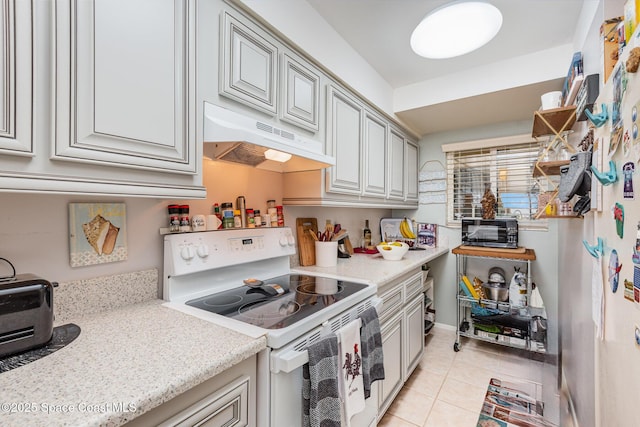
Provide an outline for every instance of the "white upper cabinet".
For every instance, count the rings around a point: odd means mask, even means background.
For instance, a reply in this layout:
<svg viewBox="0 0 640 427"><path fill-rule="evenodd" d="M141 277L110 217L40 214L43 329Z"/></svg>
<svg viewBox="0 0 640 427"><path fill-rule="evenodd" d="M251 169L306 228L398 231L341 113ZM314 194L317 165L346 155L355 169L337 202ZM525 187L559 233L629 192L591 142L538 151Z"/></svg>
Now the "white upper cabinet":
<svg viewBox="0 0 640 427"><path fill-rule="evenodd" d="M310 67L305 65L286 54L282 54L282 107L280 111L280 118L285 121L314 132L319 130L320 77L318 73L312 71Z"/></svg>
<svg viewBox="0 0 640 427"><path fill-rule="evenodd" d="M386 170L387 142L387 122L382 119L377 115L366 110L364 120L364 135L363 148L364 170L364 187L362 193L364 195L378 197L385 197L386 193Z"/></svg>
<svg viewBox="0 0 640 427"><path fill-rule="evenodd" d="M165 0L104 0L82 1L58 0L55 7L55 159L95 163L115 166L157 170L187 174L196 174L198 167L195 130L195 24L195 1Z"/></svg>
<svg viewBox="0 0 640 427"><path fill-rule="evenodd" d="M34 151L32 137L32 89L33 85L32 64L32 3L28 1L5 0L0 2L0 131L0 154L33 155Z"/></svg>
<svg viewBox="0 0 640 427"><path fill-rule="evenodd" d="M388 159L387 163L388 167L388 189L387 196L389 199L404 200L404 190L405 174L404 170L405 160L405 140L403 135L398 131L394 129L390 129L389 136L389 142Z"/></svg>
<svg viewBox="0 0 640 427"><path fill-rule="evenodd" d="M219 55L219 79L219 88L220 94L262 111L271 115L276 115L277 109L278 48L266 38L262 36L258 27L246 20L240 21L225 10L221 15L220 22L222 34Z"/></svg>
<svg viewBox="0 0 640 427"><path fill-rule="evenodd" d="M327 154L334 156L336 160L336 165L329 168L329 174L328 191L338 193L359 194L361 190L360 158L361 154L361 127L363 110L359 103L353 98L333 85L329 85L327 97L328 101L327 126Z"/></svg>
<svg viewBox="0 0 640 427"><path fill-rule="evenodd" d="M405 197L405 201L410 201L417 202L419 197L418 190L418 173L419 149L418 145L411 141L406 140L405 145L405 176L406 180L405 185L406 192Z"/></svg>

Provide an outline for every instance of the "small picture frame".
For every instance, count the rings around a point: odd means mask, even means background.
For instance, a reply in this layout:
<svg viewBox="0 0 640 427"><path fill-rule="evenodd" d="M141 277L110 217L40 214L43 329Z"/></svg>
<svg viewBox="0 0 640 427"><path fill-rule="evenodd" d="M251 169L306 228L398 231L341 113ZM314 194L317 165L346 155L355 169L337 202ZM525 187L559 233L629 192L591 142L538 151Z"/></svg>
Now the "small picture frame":
<svg viewBox="0 0 640 427"><path fill-rule="evenodd" d="M127 260L126 225L126 207L124 203L69 203L70 267L81 267Z"/></svg>
<svg viewBox="0 0 640 427"><path fill-rule="evenodd" d="M425 223L417 223L417 246L427 248L433 248L437 247L437 224Z"/></svg>

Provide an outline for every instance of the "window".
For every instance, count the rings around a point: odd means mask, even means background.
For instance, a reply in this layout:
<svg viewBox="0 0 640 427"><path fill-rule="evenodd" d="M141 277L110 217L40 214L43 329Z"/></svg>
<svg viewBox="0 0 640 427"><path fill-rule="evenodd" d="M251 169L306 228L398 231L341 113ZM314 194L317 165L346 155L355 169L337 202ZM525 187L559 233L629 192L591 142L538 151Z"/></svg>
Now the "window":
<svg viewBox="0 0 640 427"><path fill-rule="evenodd" d="M534 220L538 207L538 196L541 190L540 185L533 177L532 172L539 153L539 143L530 138L512 137L511 140L499 139L490 141L487 147L482 147L482 141L467 143L450 144L442 147L447 159L447 224L459 224L461 217L482 217L481 199L488 187L496 198L496 215L514 217L518 219L521 226L538 228L547 226L544 220ZM520 141L527 138L527 142Z"/></svg>

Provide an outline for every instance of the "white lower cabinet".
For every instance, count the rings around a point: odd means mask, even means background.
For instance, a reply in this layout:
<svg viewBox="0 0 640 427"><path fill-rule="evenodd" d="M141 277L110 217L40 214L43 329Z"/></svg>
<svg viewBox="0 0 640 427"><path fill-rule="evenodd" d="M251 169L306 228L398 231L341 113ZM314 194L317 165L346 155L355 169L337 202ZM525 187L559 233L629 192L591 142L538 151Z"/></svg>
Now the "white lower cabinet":
<svg viewBox="0 0 640 427"><path fill-rule="evenodd" d="M381 330L383 346L385 375L385 379L379 382L378 405L378 417L380 418L388 408L404 384L404 376L402 347L403 335L403 314L400 312L385 323Z"/></svg>
<svg viewBox="0 0 640 427"><path fill-rule="evenodd" d="M154 409L131 421L125 425L129 427L154 425L163 427L176 426L184 427L193 425L212 427L232 426L239 427L256 425L256 355L244 361Z"/></svg>
<svg viewBox="0 0 640 427"><path fill-rule="evenodd" d="M405 366L406 366L404 379L406 382L413 371L420 361L424 350L424 299L423 294L419 294L404 310L405 334Z"/></svg>
<svg viewBox="0 0 640 427"><path fill-rule="evenodd" d="M383 345L385 379L379 382L379 391L378 420L380 420L420 361L424 352L424 300L422 278L422 272L418 268L404 275L391 283L379 288L378 293L383 302L382 310L379 315Z"/></svg>

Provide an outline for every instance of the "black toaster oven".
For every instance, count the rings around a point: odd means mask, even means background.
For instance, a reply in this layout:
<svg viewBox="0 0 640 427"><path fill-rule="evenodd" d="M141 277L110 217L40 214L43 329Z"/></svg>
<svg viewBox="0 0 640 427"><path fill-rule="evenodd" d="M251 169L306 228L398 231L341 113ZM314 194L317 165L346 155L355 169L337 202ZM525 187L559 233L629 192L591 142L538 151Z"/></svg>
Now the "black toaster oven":
<svg viewBox="0 0 640 427"><path fill-rule="evenodd" d="M492 219L470 218L462 218L461 235L461 245L485 247L513 249L518 247L518 221L514 218L500 218Z"/></svg>
<svg viewBox="0 0 640 427"><path fill-rule="evenodd" d="M22 274L0 280L0 357L24 351L44 345L51 340L53 332L53 284L32 274Z"/></svg>

